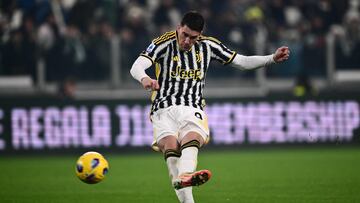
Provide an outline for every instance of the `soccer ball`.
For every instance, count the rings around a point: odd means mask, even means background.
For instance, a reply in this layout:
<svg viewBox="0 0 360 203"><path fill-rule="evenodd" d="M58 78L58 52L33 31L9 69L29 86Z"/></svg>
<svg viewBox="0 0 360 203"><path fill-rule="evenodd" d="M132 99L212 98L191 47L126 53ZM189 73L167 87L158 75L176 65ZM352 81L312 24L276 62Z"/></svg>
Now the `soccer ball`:
<svg viewBox="0 0 360 203"><path fill-rule="evenodd" d="M109 168L108 162L107 161L100 153L91 151L92 152L87 152L80 156L76 164L76 174L79 179L88 184L94 184L99 182L103 180L108 172Z"/></svg>

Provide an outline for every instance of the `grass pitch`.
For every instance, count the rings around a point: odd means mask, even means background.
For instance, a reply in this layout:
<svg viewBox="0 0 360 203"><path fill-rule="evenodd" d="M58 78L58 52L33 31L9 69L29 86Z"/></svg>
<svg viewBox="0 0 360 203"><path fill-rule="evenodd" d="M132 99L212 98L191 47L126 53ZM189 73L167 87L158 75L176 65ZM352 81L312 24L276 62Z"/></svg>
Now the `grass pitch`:
<svg viewBox="0 0 360 203"><path fill-rule="evenodd" d="M205 203L236 203L243 202L247 203L290 202L342 202L360 202L360 147L347 148L341 147L323 148L319 149L298 148L274 149L262 149L213 151L204 150L200 152L198 168L210 169L213 173L212 179L204 185L193 189L196 202ZM75 163L79 155L53 156L32 156L0 157L0 202L34 202L38 203L65 202L89 203L93 202L152 203L166 203L177 202L177 199L171 187L163 157L159 154L150 152L146 154L103 154L108 159L110 166L109 174L103 182L95 185L88 185L79 181L75 175Z"/></svg>

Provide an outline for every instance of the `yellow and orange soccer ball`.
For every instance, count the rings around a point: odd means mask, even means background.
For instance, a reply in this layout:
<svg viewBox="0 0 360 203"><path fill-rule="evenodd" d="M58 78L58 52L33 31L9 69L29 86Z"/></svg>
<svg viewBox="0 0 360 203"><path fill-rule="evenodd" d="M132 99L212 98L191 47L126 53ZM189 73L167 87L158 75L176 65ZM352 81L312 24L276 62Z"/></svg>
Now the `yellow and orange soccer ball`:
<svg viewBox="0 0 360 203"><path fill-rule="evenodd" d="M93 184L101 182L105 177L109 170L109 165L107 161L104 157L104 156L97 152L91 151L85 153L78 158L76 165L76 169L75 169L77 177L82 181L88 184Z"/></svg>

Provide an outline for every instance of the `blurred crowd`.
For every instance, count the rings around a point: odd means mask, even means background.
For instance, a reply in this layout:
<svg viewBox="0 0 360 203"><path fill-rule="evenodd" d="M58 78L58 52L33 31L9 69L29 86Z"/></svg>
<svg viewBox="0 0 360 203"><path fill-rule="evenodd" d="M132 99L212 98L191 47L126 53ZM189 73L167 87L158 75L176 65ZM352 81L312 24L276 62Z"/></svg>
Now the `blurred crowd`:
<svg viewBox="0 0 360 203"><path fill-rule="evenodd" d="M200 0L57 0L0 0L0 75L31 75L33 79L37 80L36 68L39 57L43 58L45 62L47 81L60 81L69 77L81 80L105 80L109 78L111 62L111 50L112 39L117 36L120 40L120 57L123 80L127 80L129 70L133 62L141 51L146 48L153 38L166 31L174 29L181 19L183 13L189 10L197 10L203 14L207 22L205 34L213 36L224 42L226 45L244 55L263 54L272 53L279 45L286 45L290 47L292 55L290 60L277 68L266 70L269 76L283 77L307 74L313 76L324 76L326 72L326 36L330 31L336 34L337 42L337 63L354 69L360 62L360 29L359 0L226 0L222 1ZM210 77L243 74L238 71L224 71L215 68L215 71L210 73Z"/></svg>

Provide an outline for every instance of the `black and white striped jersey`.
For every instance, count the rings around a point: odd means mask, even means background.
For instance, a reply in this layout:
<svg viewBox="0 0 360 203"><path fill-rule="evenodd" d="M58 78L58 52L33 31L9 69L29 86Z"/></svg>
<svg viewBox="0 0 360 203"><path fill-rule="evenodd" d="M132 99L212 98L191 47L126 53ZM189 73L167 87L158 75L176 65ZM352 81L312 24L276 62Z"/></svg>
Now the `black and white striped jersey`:
<svg viewBox="0 0 360 203"><path fill-rule="evenodd" d="M205 83L205 77L211 60L216 60L224 64L230 64L236 55L236 52L229 49L218 40L212 37L200 36L198 40L189 51L184 51L180 50L178 44L176 31L172 31L166 33L159 37L153 40L146 50L140 54L150 60L155 64L155 72L160 88L158 91L154 91L152 95L152 105L151 114L159 109L168 107L174 105L180 105L191 106L196 108L203 109L205 102L203 98L203 90Z"/></svg>

